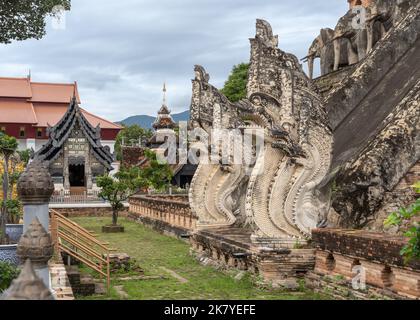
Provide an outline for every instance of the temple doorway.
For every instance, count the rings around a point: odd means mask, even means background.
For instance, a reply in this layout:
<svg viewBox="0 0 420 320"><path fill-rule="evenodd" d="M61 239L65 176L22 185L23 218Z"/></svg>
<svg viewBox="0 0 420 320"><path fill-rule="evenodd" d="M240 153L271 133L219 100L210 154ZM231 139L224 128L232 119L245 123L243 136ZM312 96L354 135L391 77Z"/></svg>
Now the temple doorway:
<svg viewBox="0 0 420 320"><path fill-rule="evenodd" d="M69 177L70 187L85 187L85 168L84 164L78 164L76 165L69 165Z"/></svg>

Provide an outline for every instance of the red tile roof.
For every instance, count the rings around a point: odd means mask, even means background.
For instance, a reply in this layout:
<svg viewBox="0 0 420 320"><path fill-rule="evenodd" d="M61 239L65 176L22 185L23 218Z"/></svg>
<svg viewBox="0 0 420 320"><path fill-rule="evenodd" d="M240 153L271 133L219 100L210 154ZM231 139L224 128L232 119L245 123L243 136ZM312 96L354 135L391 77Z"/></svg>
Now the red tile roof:
<svg viewBox="0 0 420 320"><path fill-rule="evenodd" d="M67 110L68 107L66 106L55 104L51 104L47 105L39 103L34 103L34 108L38 122L36 126L47 127L49 123L49 125L53 126L61 119ZM83 114L92 126L96 127L99 124L101 128L106 129L121 129L121 127L111 122L94 115L81 108ZM1 121L1 117L0 115L0 123Z"/></svg>
<svg viewBox="0 0 420 320"><path fill-rule="evenodd" d="M0 78L0 97L4 97L25 98L31 98L32 96L30 81L28 78Z"/></svg>
<svg viewBox="0 0 420 320"><path fill-rule="evenodd" d="M64 103L68 104L75 93L76 94L77 102L80 103L80 99L77 88L77 84L63 84L41 83L31 82L32 93L31 102L58 103Z"/></svg>
<svg viewBox="0 0 420 320"><path fill-rule="evenodd" d="M0 123L15 123L36 124L38 121L32 103L20 100L8 100L0 99Z"/></svg>
<svg viewBox="0 0 420 320"><path fill-rule="evenodd" d="M117 129L122 129L122 127L121 126L109 121L95 115L81 108L82 110L83 115L85 116L89 123L95 127L99 124L100 128Z"/></svg>
<svg viewBox="0 0 420 320"><path fill-rule="evenodd" d="M77 83L71 84L61 84L47 83L31 82L29 78L0 78L0 123L20 123L33 124L34 126L45 127L49 124L53 126L62 118L66 111L71 98L72 98L75 92L78 103L80 103L80 98L78 92ZM110 121L105 120L82 109L82 111L88 121L95 127L99 124L102 129L121 129L122 127Z"/></svg>

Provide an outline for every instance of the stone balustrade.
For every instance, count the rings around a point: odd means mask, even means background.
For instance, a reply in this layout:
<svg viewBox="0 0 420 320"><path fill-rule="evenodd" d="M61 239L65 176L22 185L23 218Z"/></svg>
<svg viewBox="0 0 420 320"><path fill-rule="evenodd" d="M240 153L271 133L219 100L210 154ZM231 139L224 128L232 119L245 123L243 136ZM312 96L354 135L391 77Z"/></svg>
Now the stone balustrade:
<svg viewBox="0 0 420 320"><path fill-rule="evenodd" d="M174 233L180 235L183 233L194 230L196 227L197 219L191 211L187 195L137 195L129 198L129 217L134 219L139 220L143 223L151 225L156 229L170 233Z"/></svg>
<svg viewBox="0 0 420 320"><path fill-rule="evenodd" d="M415 299L420 299L420 261L414 261L406 264L399 252L406 242L405 238L382 233L374 233L361 230L318 229L313 231L312 235L314 244L317 249L314 275L324 276L342 279L344 285L357 295L361 295L365 298L371 298L373 293L378 297L387 296L394 298L403 297ZM352 282L358 274L362 271L367 287L363 292L355 292L352 287ZM318 285L326 287L319 277L317 279Z"/></svg>

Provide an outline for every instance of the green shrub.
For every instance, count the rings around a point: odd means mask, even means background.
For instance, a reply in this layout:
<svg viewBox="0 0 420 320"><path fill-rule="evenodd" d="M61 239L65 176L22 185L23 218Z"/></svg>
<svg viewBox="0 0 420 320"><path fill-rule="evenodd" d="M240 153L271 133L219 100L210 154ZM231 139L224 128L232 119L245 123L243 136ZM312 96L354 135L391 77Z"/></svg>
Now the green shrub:
<svg viewBox="0 0 420 320"><path fill-rule="evenodd" d="M418 222L414 221L408 228L403 235L408 238L408 243L401 249L401 254L404 258L406 263L410 262L412 260L416 260L420 259L420 225ZM412 219L420 215L420 198L417 198L416 202L407 208L402 208L397 212L392 213L385 221L384 224L386 227L395 226L401 226L405 223L410 223ZM420 182L418 182L413 186L417 194L420 194Z"/></svg>
<svg viewBox="0 0 420 320"><path fill-rule="evenodd" d="M16 278L19 274L19 270L15 267L9 263L0 261L0 292L1 292L7 289L11 284L12 280Z"/></svg>

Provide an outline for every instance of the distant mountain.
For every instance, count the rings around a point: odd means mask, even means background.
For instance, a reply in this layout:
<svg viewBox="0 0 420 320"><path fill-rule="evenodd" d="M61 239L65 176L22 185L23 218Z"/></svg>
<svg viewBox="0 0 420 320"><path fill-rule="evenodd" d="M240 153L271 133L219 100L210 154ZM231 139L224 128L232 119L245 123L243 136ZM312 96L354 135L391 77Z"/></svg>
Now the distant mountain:
<svg viewBox="0 0 420 320"><path fill-rule="evenodd" d="M135 115L137 116L132 116L118 122L118 123L123 124L127 126L134 125L136 124L142 127L147 129L151 129L152 125L156 118L151 116L145 115ZM190 120L189 119L189 112L188 110L181 113L176 114L172 114L172 118L173 118L175 122L186 121Z"/></svg>
<svg viewBox="0 0 420 320"><path fill-rule="evenodd" d="M181 113L175 114L172 115L173 120L178 123L178 122L183 121L188 121L190 116L190 114L189 110L188 110Z"/></svg>

